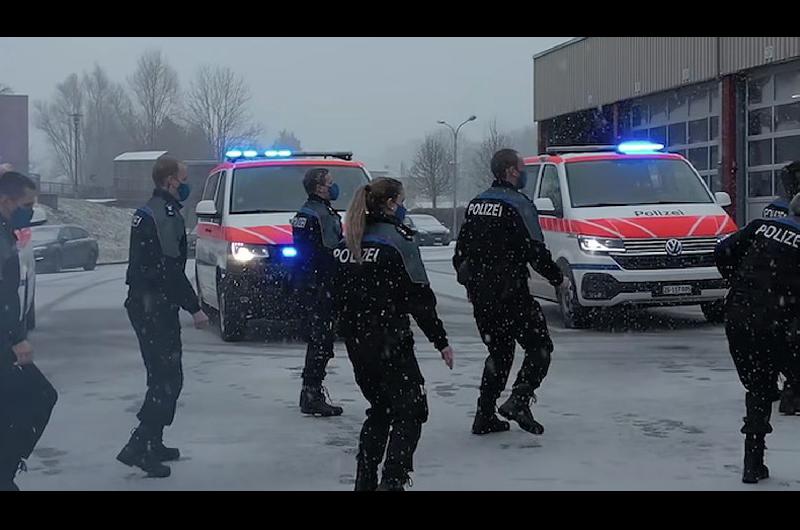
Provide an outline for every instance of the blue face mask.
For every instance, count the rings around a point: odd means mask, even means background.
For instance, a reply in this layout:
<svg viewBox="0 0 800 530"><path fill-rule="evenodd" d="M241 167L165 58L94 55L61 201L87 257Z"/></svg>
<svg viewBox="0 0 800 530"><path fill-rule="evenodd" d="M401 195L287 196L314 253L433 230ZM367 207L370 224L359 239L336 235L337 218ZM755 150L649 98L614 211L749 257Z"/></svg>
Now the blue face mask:
<svg viewBox="0 0 800 530"><path fill-rule="evenodd" d="M337 183L333 183L329 188L329 200L331 201L335 201L339 198L340 191L339 187Z"/></svg>
<svg viewBox="0 0 800 530"><path fill-rule="evenodd" d="M525 188L528 182L528 176L526 171L522 169L519 173L519 175L517 185L517 189L522 190Z"/></svg>
<svg viewBox="0 0 800 530"><path fill-rule="evenodd" d="M178 202L182 202L186 201L189 197L191 193L191 188L189 184L185 183L180 183L177 189L178 197Z"/></svg>
<svg viewBox="0 0 800 530"><path fill-rule="evenodd" d="M11 217L10 222L12 228L16 230L28 227L29 226L34 213L33 207L18 207L13 213Z"/></svg>
<svg viewBox="0 0 800 530"><path fill-rule="evenodd" d="M405 219L407 211L406 207L402 204L399 204L395 212L395 215L397 219L401 222Z"/></svg>

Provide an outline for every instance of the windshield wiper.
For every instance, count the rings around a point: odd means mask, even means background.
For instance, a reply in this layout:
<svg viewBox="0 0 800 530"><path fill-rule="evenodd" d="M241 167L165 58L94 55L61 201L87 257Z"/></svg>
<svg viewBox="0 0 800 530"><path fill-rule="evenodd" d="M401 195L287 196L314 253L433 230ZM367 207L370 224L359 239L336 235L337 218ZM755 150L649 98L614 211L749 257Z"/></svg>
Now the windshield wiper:
<svg viewBox="0 0 800 530"><path fill-rule="evenodd" d="M291 213L291 211L279 210L254 209L252 210L233 211L232 214L251 214L272 213Z"/></svg>
<svg viewBox="0 0 800 530"><path fill-rule="evenodd" d="M604 207L625 206L631 206L631 204L619 203L591 203L593 204L588 204L577 206L582 208L585 207Z"/></svg>

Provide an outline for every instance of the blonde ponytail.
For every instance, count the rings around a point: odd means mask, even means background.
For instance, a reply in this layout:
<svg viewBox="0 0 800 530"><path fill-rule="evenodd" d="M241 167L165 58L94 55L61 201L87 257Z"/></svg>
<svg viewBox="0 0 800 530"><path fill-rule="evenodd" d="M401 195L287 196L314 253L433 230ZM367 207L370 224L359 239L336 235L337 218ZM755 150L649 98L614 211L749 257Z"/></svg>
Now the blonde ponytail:
<svg viewBox="0 0 800 530"><path fill-rule="evenodd" d="M368 184L357 189L347 212L345 221L346 227L346 232L345 237L347 246L352 256L354 256L358 263L362 263L361 243L363 236L366 223Z"/></svg>

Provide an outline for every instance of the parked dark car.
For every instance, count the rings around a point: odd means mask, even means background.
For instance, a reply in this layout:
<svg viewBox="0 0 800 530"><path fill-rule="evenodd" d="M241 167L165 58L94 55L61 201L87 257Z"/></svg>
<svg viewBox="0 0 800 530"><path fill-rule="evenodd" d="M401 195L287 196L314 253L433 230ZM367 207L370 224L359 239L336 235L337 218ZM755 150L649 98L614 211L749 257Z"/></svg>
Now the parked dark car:
<svg viewBox="0 0 800 530"><path fill-rule="evenodd" d="M187 249L188 257L193 257L195 256L197 240L197 225L187 234Z"/></svg>
<svg viewBox="0 0 800 530"><path fill-rule="evenodd" d="M417 237L417 241L420 246L430 246L441 245L445 246L449 245L452 239L450 230L439 222L435 217L425 214L409 214L407 218L406 224L418 232Z"/></svg>
<svg viewBox="0 0 800 530"><path fill-rule="evenodd" d="M36 272L58 272L63 269L82 268L88 271L92 270L96 267L99 251L97 240L90 235L85 229L74 225L48 225L31 228L32 243L36 264Z"/></svg>

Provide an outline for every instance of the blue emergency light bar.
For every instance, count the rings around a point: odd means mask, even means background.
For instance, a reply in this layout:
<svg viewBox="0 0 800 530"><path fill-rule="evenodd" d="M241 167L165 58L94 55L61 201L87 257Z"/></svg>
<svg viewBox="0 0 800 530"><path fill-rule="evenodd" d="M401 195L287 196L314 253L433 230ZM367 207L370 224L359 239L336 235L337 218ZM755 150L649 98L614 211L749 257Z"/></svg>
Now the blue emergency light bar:
<svg viewBox="0 0 800 530"><path fill-rule="evenodd" d="M664 150L664 145L657 143L645 141L630 141L621 143L617 147L617 151L624 154L648 154L658 152Z"/></svg>
<svg viewBox="0 0 800 530"><path fill-rule="evenodd" d="M258 150L247 148L249 149L231 149L224 154L227 161L235 161L243 159L251 160L260 159L304 158L314 157L325 158L337 158L348 161L352 160L352 152L296 152L286 149L271 149L259 152Z"/></svg>
<svg viewBox="0 0 800 530"><path fill-rule="evenodd" d="M628 141L615 145L588 145L566 146L553 146L547 148L547 154L586 153L618 152L622 154L651 154L659 152L664 149L664 145L658 143L646 141Z"/></svg>
<svg viewBox="0 0 800 530"><path fill-rule="evenodd" d="M284 246L281 250L282 256L288 258L293 258L297 256L298 252L296 248L294 247L288 246Z"/></svg>

